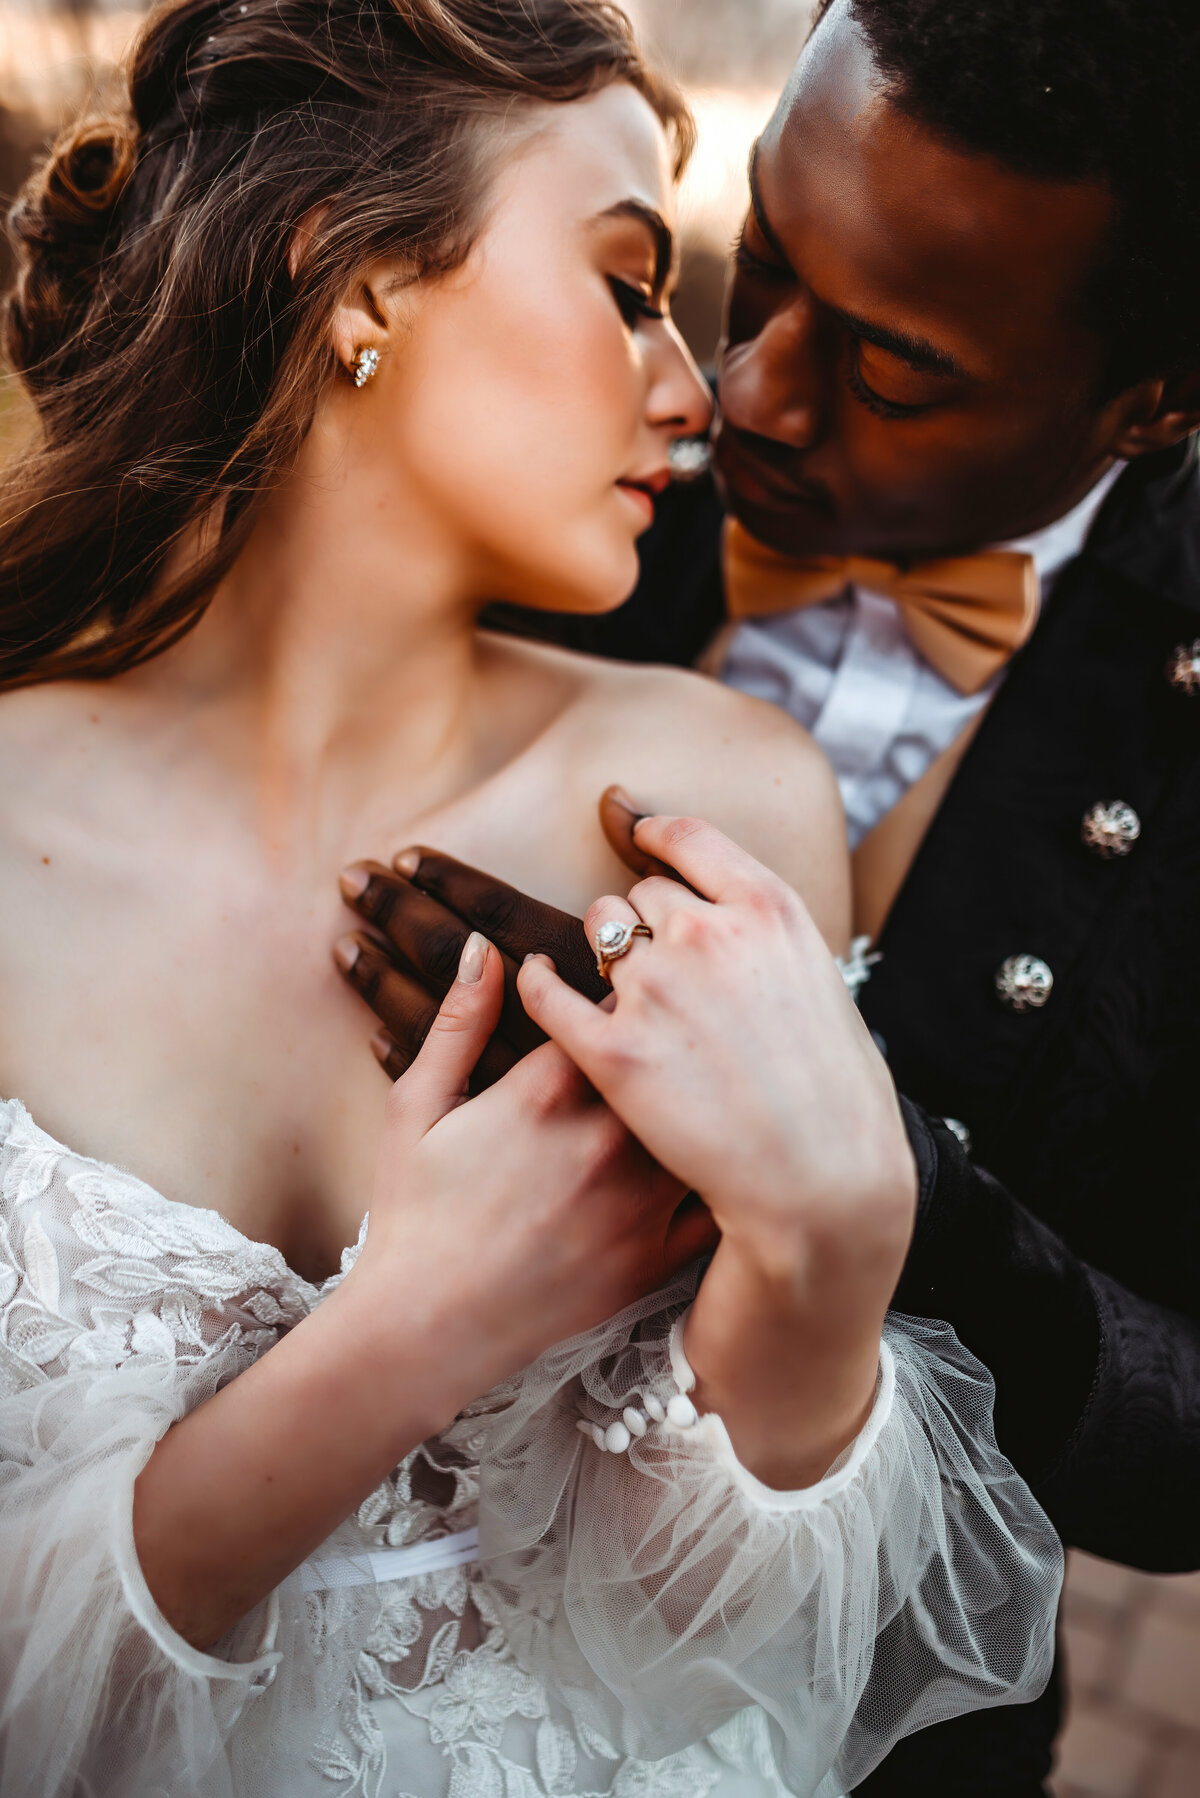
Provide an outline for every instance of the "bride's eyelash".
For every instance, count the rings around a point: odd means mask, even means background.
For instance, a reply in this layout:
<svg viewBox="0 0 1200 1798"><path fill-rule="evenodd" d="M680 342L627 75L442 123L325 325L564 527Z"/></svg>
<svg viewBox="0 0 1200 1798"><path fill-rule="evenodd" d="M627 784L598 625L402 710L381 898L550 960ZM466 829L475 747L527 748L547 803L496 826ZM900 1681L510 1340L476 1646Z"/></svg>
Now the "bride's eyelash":
<svg viewBox="0 0 1200 1798"><path fill-rule="evenodd" d="M911 418L928 409L924 406L888 401L868 386L861 373L858 360L859 339L851 337L845 375L847 384L856 400L876 415L884 419L899 420Z"/></svg>
<svg viewBox="0 0 1200 1798"><path fill-rule="evenodd" d="M609 284L618 308L625 323L631 330L641 319L659 323L666 317L665 312L654 304L641 290L617 277L609 276Z"/></svg>

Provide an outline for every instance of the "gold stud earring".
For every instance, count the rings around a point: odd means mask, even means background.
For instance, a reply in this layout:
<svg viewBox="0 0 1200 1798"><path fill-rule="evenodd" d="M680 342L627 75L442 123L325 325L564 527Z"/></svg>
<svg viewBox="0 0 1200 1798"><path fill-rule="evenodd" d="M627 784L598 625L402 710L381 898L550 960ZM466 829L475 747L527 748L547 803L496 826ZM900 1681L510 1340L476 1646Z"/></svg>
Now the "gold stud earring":
<svg viewBox="0 0 1200 1798"><path fill-rule="evenodd" d="M361 389L373 378L378 369L380 358L379 351L373 347L359 347L353 355L350 366L356 388Z"/></svg>

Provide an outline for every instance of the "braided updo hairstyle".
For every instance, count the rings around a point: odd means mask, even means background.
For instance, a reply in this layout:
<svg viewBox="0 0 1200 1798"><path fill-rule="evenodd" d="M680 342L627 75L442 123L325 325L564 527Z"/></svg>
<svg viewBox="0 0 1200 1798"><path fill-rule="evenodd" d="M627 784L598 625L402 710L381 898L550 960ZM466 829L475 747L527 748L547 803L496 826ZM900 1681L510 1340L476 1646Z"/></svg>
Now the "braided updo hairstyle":
<svg viewBox="0 0 1200 1798"><path fill-rule="evenodd" d="M84 121L58 142L9 215L20 267L4 313L5 350L39 411L40 440L0 478L0 689L55 679L115 676L166 648L192 627L246 539L262 498L292 464L327 382L338 377L331 336L332 317L369 261L393 257L416 279L436 277L461 265L481 224L498 137L516 105L576 100L620 79L634 84L673 133L681 169L692 144L692 123L679 96L644 66L625 15L607 0L174 0L149 19L132 54L127 114ZM293 277L288 258L309 224L313 231Z"/></svg>

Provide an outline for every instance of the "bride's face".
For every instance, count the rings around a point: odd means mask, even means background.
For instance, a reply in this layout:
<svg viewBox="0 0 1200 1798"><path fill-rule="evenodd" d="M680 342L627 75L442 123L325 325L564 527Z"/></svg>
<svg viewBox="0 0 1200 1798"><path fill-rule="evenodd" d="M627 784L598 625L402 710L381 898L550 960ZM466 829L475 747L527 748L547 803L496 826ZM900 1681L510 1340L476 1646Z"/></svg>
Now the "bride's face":
<svg viewBox="0 0 1200 1798"><path fill-rule="evenodd" d="M356 414L370 433L376 471L401 484L429 525L461 547L480 592L549 610L600 611L619 605L637 582L636 541L653 519L651 492L665 485L670 440L705 429L710 411L708 392L665 310L671 280L673 191L669 147L654 112L633 88L618 83L583 101L539 108L497 180L485 224L465 264L451 276L398 292L381 306L387 327L380 367L368 393L348 395L362 411Z"/></svg>

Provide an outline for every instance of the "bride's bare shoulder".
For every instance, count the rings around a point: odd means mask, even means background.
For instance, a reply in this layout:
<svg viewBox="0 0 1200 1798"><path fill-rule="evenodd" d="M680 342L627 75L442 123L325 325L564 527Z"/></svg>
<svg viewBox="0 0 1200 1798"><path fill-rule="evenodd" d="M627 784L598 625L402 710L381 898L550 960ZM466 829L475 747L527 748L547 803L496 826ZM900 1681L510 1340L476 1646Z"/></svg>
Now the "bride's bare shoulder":
<svg viewBox="0 0 1200 1798"><path fill-rule="evenodd" d="M796 887L832 941L848 932L849 878L844 816L832 769L809 735L780 708L738 693L692 670L619 663L525 643L518 653L536 657L547 677L563 681L568 695L560 716L561 744L590 801L608 784L621 783L645 810L706 817Z"/></svg>

